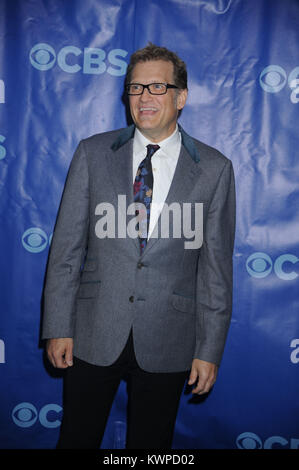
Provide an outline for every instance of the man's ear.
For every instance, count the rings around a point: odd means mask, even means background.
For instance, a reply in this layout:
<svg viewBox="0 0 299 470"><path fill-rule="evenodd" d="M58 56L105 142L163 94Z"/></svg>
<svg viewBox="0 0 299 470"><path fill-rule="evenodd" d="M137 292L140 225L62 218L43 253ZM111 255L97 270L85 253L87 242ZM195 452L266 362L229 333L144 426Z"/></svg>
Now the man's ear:
<svg viewBox="0 0 299 470"><path fill-rule="evenodd" d="M183 89L178 91L177 100L177 108L178 110L182 110L184 107L186 103L187 99L188 91L187 89Z"/></svg>

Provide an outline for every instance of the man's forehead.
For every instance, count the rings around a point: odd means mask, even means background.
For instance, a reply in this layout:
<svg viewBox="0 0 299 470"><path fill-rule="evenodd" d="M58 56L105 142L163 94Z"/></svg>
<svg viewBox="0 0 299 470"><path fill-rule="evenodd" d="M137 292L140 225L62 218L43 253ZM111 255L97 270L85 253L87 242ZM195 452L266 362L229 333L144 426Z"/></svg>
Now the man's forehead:
<svg viewBox="0 0 299 470"><path fill-rule="evenodd" d="M162 75L171 74L172 76L173 72L173 66L172 62L160 59L156 59L158 60L151 60L139 62L135 65L132 72L132 76L141 74L143 73L150 74L152 79L154 79L154 75L158 77Z"/></svg>

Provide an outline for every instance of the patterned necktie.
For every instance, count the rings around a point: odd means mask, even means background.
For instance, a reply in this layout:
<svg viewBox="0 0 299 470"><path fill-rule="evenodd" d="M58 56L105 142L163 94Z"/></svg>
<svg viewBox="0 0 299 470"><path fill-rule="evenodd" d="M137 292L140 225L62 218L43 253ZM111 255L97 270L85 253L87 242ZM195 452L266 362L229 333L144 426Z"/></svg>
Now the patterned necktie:
<svg viewBox="0 0 299 470"><path fill-rule="evenodd" d="M141 254L144 251L147 241L150 217L150 205L152 200L153 184L153 176L151 158L156 151L160 148L159 145L148 144L147 147L147 154L143 161L140 164L138 168L134 184L134 200L137 204L136 210L136 215L138 215L138 226Z"/></svg>

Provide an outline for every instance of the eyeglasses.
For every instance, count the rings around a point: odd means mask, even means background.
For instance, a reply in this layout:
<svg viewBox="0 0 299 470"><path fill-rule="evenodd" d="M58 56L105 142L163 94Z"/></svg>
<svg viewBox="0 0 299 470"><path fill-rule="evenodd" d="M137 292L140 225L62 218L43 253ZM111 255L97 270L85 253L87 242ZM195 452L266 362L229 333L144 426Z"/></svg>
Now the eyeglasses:
<svg viewBox="0 0 299 470"><path fill-rule="evenodd" d="M125 86L128 95L142 95L146 87L150 94L155 95L161 95L166 94L168 89L170 88L177 89L178 87L174 85L165 83L151 83L147 85L142 84L138 83L131 83Z"/></svg>

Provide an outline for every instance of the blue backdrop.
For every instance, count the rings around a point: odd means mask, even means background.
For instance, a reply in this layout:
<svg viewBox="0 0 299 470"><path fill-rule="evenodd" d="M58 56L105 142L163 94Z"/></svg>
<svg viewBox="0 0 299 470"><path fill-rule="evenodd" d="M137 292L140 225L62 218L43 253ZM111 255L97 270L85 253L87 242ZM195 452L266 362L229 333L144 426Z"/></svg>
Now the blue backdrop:
<svg viewBox="0 0 299 470"><path fill-rule="evenodd" d="M215 387L207 397L195 399L183 393L176 425L174 448L227 448L232 449L299 448L299 321L298 317L299 253L298 235L299 169L298 157L299 81L298 45L299 41L299 2L295 0L83 0L0 0L0 204L1 288L0 309L0 448L52 448L56 445L62 412L62 373L51 368L45 357L40 338L41 298L48 252L58 207L71 158L79 140L93 134L126 126L126 112L121 100L125 72L130 54L150 41L176 51L187 62L189 74L189 99L180 119L181 124L193 136L217 148L233 161L237 186L237 228L234 258L234 304L232 320L224 355ZM102 448L123 448L126 427L126 383L121 383L109 420Z"/></svg>

